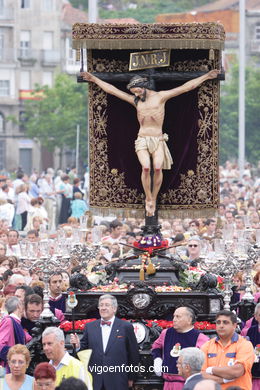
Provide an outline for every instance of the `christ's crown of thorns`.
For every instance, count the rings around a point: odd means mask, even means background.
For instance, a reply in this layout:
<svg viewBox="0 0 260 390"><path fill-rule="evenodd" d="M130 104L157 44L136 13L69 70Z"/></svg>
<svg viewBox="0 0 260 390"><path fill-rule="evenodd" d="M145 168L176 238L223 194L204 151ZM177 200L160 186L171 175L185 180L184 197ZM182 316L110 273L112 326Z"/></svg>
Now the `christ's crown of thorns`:
<svg viewBox="0 0 260 390"><path fill-rule="evenodd" d="M127 86L127 89L129 89L133 88L139 84L145 83L149 80L147 78L141 77L139 78L137 78L131 81L130 82Z"/></svg>

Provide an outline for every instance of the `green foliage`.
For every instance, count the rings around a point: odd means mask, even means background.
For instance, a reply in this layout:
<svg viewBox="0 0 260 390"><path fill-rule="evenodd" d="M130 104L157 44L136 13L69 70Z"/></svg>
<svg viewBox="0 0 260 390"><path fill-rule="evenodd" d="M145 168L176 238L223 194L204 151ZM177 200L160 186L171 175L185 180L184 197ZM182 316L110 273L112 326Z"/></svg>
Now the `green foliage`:
<svg viewBox="0 0 260 390"><path fill-rule="evenodd" d="M237 159L238 155L238 65L232 66L231 74L226 76L231 79L225 81L221 86L220 113L220 163L222 164L226 161L230 159Z"/></svg>
<svg viewBox="0 0 260 390"><path fill-rule="evenodd" d="M25 111L23 118L23 123L27 136L32 138L36 137L42 142L40 143L52 152L57 147L63 149L65 146L75 150L76 144L76 128L79 123L80 127L80 141L81 155L83 159L87 159L87 89L85 84L77 84L76 80L65 74L61 74L56 77L54 88L50 88L46 86L37 86L35 92L42 90L45 96L40 100L31 100L26 102Z"/></svg>
<svg viewBox="0 0 260 390"><path fill-rule="evenodd" d="M238 155L238 119L238 100L239 72L238 64L232 64L229 78L221 88L220 130L220 159L221 163L230 159L237 159ZM260 70L254 66L249 66L246 71L245 124L246 159L253 164L260 159L260 151L259 147L260 143L260 135L258 129L260 121L260 101L259 97L260 85Z"/></svg>
<svg viewBox="0 0 260 390"><path fill-rule="evenodd" d="M259 97L260 89L260 69L249 68L247 72L246 85L246 102L245 111L246 133L246 156L248 160L252 163L256 163L260 158L260 147L259 149L260 141L259 125L260 121L260 101Z"/></svg>
<svg viewBox="0 0 260 390"><path fill-rule="evenodd" d="M154 23L157 15L160 14L175 13L179 13L187 11L192 9L200 5L207 3L206 0L197 1L199 0L177 0L173 2L172 0L138 0L132 2L138 5L136 9L126 9L124 5L126 3L121 0L121 7L119 7L115 10L107 10L100 8L99 11L99 17L103 19L116 18L133 18L137 20L142 23Z"/></svg>
<svg viewBox="0 0 260 390"><path fill-rule="evenodd" d="M88 4L88 0L70 0L71 5L76 8L80 8L81 7L85 9L87 9Z"/></svg>
<svg viewBox="0 0 260 390"><path fill-rule="evenodd" d="M214 0L209 1L205 0L133 0L99 0L99 17L103 19L116 18L133 18L137 20L142 23L154 23L155 19L158 14L175 13L179 13L191 10L195 8L214 1ZM77 8L81 7L86 11L88 7L88 0L70 0L72 5ZM135 9L130 9L128 4L134 4L138 7ZM107 10L106 7L108 5L113 5L113 10Z"/></svg>

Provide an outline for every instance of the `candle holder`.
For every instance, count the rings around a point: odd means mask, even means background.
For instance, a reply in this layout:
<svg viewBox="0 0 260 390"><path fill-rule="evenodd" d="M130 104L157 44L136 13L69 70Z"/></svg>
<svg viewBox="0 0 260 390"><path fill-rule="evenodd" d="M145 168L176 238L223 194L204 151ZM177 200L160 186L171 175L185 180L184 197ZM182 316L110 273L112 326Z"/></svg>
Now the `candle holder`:
<svg viewBox="0 0 260 390"><path fill-rule="evenodd" d="M233 293L231 288L232 286L232 280L234 275L238 272L239 268L235 257L231 251L229 251L230 245L229 240L227 243L222 240L218 240L216 247L215 258L213 263L211 255L209 260L207 253L200 263L201 268L207 272L210 272L223 277L224 281L224 290L223 294L224 298L224 310L230 310L230 305L231 297Z"/></svg>
<svg viewBox="0 0 260 390"><path fill-rule="evenodd" d="M48 319L55 318L54 314L51 312L49 304L49 279L51 275L55 269L66 269L70 262L70 255L67 253L56 253L52 256L48 256L48 243L42 242L40 245L40 258L35 261L32 266L43 273L44 288L43 295L43 311L40 317L43 319Z"/></svg>

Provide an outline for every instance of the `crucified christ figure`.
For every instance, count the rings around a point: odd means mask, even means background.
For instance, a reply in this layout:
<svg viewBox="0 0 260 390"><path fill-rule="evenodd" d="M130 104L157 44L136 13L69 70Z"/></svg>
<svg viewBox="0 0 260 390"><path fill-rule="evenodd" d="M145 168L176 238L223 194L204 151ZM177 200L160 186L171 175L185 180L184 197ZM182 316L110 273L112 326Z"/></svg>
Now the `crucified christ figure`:
<svg viewBox="0 0 260 390"><path fill-rule="evenodd" d="M97 85L107 93L115 96L135 106L137 111L137 116L140 126L137 138L135 142L135 150L142 168L141 179L145 195L145 207L147 216L153 216L156 208L156 199L162 183L163 177L162 169L170 169L173 161L166 143L168 139L168 134L163 134L162 129L165 112L165 104L167 100L196 88L205 81L211 79L215 79L219 73L219 70L212 70L204 75L196 78L185 83L181 86L168 90L156 92L156 91L149 89L149 81L146 77L135 75L130 81L127 87L131 94L125 92L102 80L88 72L82 72L81 75L84 80L95 83ZM152 157L152 162L154 171L153 178L153 185L151 189L151 178L150 174L151 166L150 157Z"/></svg>

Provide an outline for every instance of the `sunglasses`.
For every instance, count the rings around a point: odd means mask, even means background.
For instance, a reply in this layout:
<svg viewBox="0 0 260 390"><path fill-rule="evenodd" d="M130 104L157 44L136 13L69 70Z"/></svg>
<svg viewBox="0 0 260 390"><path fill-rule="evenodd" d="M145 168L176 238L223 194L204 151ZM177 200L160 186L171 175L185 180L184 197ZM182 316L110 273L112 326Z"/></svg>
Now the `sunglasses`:
<svg viewBox="0 0 260 390"><path fill-rule="evenodd" d="M198 245L196 244L190 244L187 246L191 248L192 247L198 247Z"/></svg>

